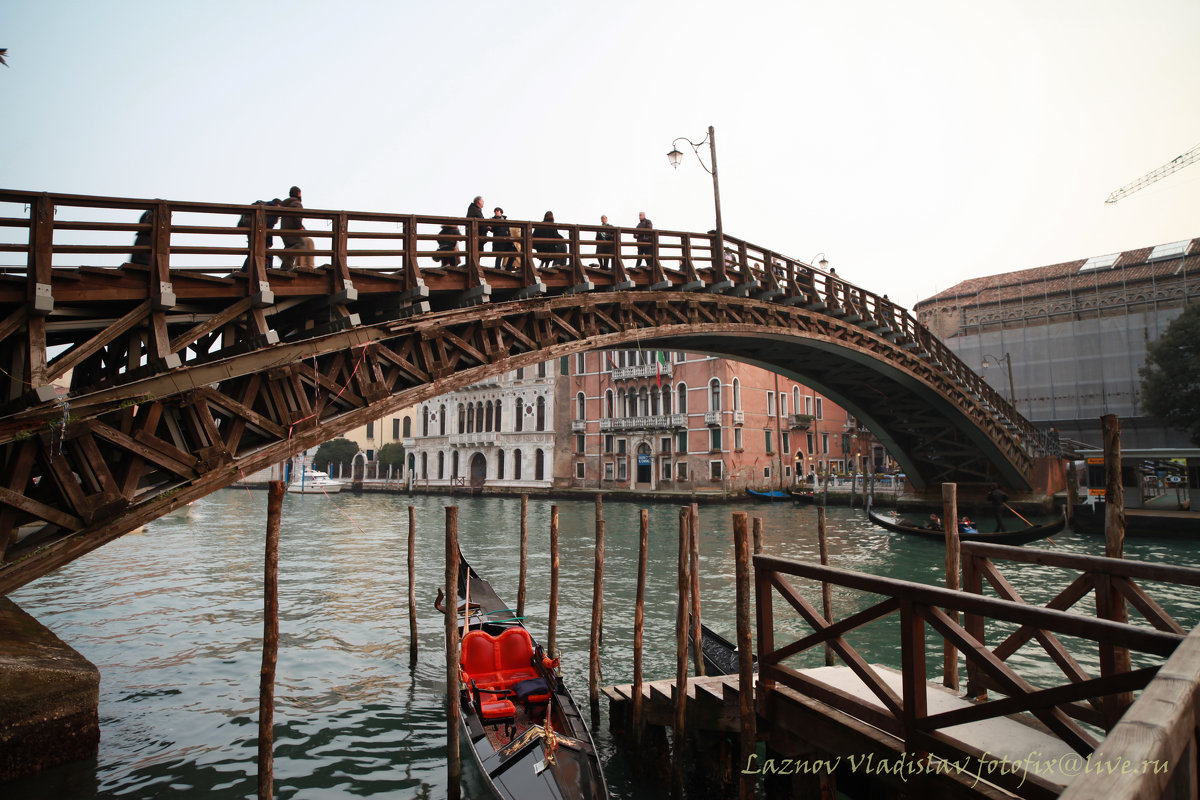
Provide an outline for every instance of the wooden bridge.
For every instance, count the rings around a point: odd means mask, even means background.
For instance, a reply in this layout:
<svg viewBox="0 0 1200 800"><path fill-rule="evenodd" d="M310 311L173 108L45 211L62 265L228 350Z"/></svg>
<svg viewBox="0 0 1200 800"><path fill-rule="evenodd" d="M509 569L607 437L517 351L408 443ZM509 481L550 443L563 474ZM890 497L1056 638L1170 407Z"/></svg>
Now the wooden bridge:
<svg viewBox="0 0 1200 800"><path fill-rule="evenodd" d="M588 226L443 217L115 198L0 190L0 249L17 261L0 275L0 591L4 593L192 499L395 410L507 370L586 350L631 345L714 353L757 364L804 381L852 412L888 447L918 489L945 481L996 481L1021 490L1035 484L1038 458L1056 453L1056 442L1046 437L901 307L814 266L729 236ZM318 268L272 269L272 258L312 255ZM268 229L268 215L282 217L281 229L303 219L303 232ZM298 250L280 248L282 236L306 235Z"/></svg>

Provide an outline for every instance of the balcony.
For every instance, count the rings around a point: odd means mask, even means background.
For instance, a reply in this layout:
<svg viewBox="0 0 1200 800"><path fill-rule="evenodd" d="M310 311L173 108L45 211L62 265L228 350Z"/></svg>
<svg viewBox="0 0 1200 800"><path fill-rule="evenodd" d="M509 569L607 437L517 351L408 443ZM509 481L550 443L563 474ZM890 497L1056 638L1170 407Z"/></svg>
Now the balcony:
<svg viewBox="0 0 1200 800"><path fill-rule="evenodd" d="M686 414L678 414L639 416L632 417L606 418L599 420L601 432L608 432L638 430L660 430L680 428L686 427Z"/></svg>
<svg viewBox="0 0 1200 800"><path fill-rule="evenodd" d="M813 416L808 414L791 414L788 421L790 429L805 430L809 429L813 420Z"/></svg>
<svg viewBox="0 0 1200 800"><path fill-rule="evenodd" d="M586 432L586 420L572 420L571 425L572 433L578 434Z"/></svg>
<svg viewBox="0 0 1200 800"><path fill-rule="evenodd" d="M672 364L668 362L660 364L651 364L614 368L610 369L610 377L614 380L621 380L661 376L670 378L672 374Z"/></svg>
<svg viewBox="0 0 1200 800"><path fill-rule="evenodd" d="M736 425L740 425L744 424L744 410L738 409L732 410L733 424Z"/></svg>
<svg viewBox="0 0 1200 800"><path fill-rule="evenodd" d="M705 424L709 426L719 427L722 423L722 413L719 409L715 411L707 411L704 416Z"/></svg>

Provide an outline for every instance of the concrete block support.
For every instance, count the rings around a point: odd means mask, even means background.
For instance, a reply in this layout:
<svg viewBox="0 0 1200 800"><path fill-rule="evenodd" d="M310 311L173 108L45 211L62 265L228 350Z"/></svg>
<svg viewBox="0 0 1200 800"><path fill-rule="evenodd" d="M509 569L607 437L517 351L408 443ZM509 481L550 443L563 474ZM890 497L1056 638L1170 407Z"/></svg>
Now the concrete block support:
<svg viewBox="0 0 1200 800"><path fill-rule="evenodd" d="M0 783L36 773L54 765L96 757L99 739L98 704L100 673L95 666L6 597L0 597Z"/></svg>

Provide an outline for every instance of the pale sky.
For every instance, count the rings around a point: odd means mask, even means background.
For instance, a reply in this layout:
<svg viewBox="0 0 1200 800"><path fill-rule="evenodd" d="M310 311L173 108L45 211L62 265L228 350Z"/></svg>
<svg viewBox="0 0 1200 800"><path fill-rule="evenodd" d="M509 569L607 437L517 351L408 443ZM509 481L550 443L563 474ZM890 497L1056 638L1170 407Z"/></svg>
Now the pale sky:
<svg viewBox="0 0 1200 800"><path fill-rule="evenodd" d="M691 155L674 171L664 156L678 135L699 141L715 125L726 232L806 262L823 252L842 277L908 305L960 280L1200 236L1200 162L1109 207L1107 194L1200 144L1200 1L837 2L443 3L385 2L0 2L0 47L8 48L8 68L0 67L0 188L219 202L269 200L300 184L307 207L459 215L477 193L515 219L537 219L551 209L559 222L634 224L643 209L658 228L704 231L713 227L711 179Z"/></svg>

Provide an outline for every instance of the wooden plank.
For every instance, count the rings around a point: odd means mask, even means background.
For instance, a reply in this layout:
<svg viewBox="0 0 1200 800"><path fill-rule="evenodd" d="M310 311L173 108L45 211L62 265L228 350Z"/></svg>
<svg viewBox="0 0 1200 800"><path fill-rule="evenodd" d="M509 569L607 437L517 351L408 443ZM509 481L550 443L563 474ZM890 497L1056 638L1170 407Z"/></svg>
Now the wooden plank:
<svg viewBox="0 0 1200 800"><path fill-rule="evenodd" d="M28 498L24 495L0 485L0 503L4 504L33 515L38 518L71 530L77 530L84 526L82 520L75 516L63 512L58 509Z"/></svg>
<svg viewBox="0 0 1200 800"><path fill-rule="evenodd" d="M139 304L101 332L86 342L77 345L56 358L47 365L46 382L53 381L65 375L67 371L79 365L86 359L145 319L150 314L150 301L148 300Z"/></svg>

